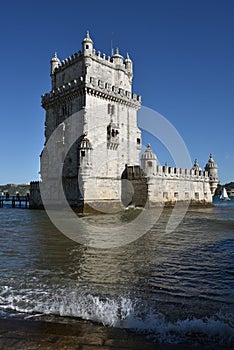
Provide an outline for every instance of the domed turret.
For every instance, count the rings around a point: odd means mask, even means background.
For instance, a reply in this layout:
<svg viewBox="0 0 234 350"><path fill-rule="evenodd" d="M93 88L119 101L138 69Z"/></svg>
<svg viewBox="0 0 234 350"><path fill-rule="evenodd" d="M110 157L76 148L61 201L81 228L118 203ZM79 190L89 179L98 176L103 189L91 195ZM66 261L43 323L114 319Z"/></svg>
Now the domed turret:
<svg viewBox="0 0 234 350"><path fill-rule="evenodd" d="M54 74L55 69L58 68L61 63L57 56L57 55L56 51L52 59L51 60L51 75Z"/></svg>
<svg viewBox="0 0 234 350"><path fill-rule="evenodd" d="M194 164L192 168L192 170L199 171L203 170L199 167L198 161L199 160L195 159Z"/></svg>
<svg viewBox="0 0 234 350"><path fill-rule="evenodd" d="M90 39L89 31L87 31L86 36L83 41L82 43L83 53L85 55L91 55L93 52L93 42L91 38Z"/></svg>
<svg viewBox="0 0 234 350"><path fill-rule="evenodd" d="M127 52L126 60L125 58L124 64L125 62L125 67L127 71L129 78L131 78L132 80L133 74L133 66L132 61L129 56Z"/></svg>
<svg viewBox="0 0 234 350"><path fill-rule="evenodd" d="M111 61L117 64L121 64L119 65L123 64L123 55L122 57L119 53L119 49L117 48L116 47L115 54L111 56Z"/></svg>
<svg viewBox="0 0 234 350"><path fill-rule="evenodd" d="M205 170L208 171L210 176L212 176L212 178L217 179L218 177L218 167L216 163L214 161L212 153L210 153L210 157L205 167Z"/></svg>
<svg viewBox="0 0 234 350"><path fill-rule="evenodd" d="M218 167L216 163L214 161L213 156L210 152L210 157L205 167L205 171L207 171L210 179L210 186L212 195L214 194L215 190L216 189L219 182L218 175Z"/></svg>
<svg viewBox="0 0 234 350"><path fill-rule="evenodd" d="M155 154L151 149L151 148L150 144L148 144L146 149L141 158L141 166L144 172L147 176L155 175L156 171L157 162L157 158Z"/></svg>

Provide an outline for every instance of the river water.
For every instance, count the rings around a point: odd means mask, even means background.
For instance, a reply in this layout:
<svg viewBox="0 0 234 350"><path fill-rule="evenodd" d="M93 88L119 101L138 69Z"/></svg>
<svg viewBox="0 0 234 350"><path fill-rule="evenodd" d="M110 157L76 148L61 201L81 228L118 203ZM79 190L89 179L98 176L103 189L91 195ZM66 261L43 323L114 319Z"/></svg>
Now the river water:
<svg viewBox="0 0 234 350"><path fill-rule="evenodd" d="M147 233L135 241L121 247L106 249L99 249L78 244L65 236L54 227L44 211L4 208L0 209L0 318L27 318L40 319L44 317L57 322L73 322L77 318L86 319L104 324L108 327L130 328L138 333L143 333L157 342L166 343L220 344L231 348L234 343L234 199L228 202L220 202L216 200L213 208L188 210L183 220L174 232L166 233L165 228L170 213L170 209L165 209L156 223ZM113 214L95 216L96 224L107 226L113 221ZM115 215L115 220L122 220L122 216ZM126 217L132 213L126 212Z"/></svg>

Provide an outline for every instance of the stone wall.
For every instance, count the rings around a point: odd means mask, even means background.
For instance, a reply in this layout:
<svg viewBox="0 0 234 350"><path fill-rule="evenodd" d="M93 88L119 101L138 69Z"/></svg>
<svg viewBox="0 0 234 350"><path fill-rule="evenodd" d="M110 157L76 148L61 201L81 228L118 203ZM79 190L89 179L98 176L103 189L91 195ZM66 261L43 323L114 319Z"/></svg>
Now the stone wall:
<svg viewBox="0 0 234 350"><path fill-rule="evenodd" d="M123 197L126 205L132 204L136 206L143 206L151 207L161 205L173 205L177 202L184 203L189 203L192 205L210 205L212 202L212 197L210 187L208 174L207 172L178 168L174 168L166 166L157 166L155 175L150 176L146 176L143 171L139 166L127 166L123 174L122 178L127 180L125 184L123 182L122 191L122 199Z"/></svg>
<svg viewBox="0 0 234 350"><path fill-rule="evenodd" d="M173 203L177 202L190 201L194 204L207 204L212 203L212 198L209 181L209 177L207 172L162 166L157 166L155 175L148 178L148 192L149 204L152 206L159 203Z"/></svg>
<svg viewBox="0 0 234 350"><path fill-rule="evenodd" d="M32 181L34 182L30 182L30 193L29 208L32 209L43 209L43 206L40 193L40 185L39 181Z"/></svg>
<svg viewBox="0 0 234 350"><path fill-rule="evenodd" d="M122 187L121 189L122 193L121 197L124 205L126 207L130 205L134 205L136 207L145 207L146 205L147 200L148 196L148 191L147 178L144 174L140 166L126 166L124 171L122 175Z"/></svg>

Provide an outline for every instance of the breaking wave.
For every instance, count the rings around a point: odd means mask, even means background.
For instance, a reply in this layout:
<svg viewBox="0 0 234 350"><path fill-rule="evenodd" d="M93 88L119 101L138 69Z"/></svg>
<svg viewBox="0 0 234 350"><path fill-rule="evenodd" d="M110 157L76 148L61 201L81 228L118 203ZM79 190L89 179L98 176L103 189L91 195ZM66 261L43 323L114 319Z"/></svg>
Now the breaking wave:
<svg viewBox="0 0 234 350"><path fill-rule="evenodd" d="M143 321L136 316L138 315L131 316L126 320L129 327L141 332L146 333L156 340L162 343L181 343L186 342L194 344L212 344L229 345L234 344L234 329L227 320L228 315L224 315L221 313L217 313L212 316L207 316L201 319L194 317L188 317L184 319L179 319L173 322L167 321L165 316L160 313L148 315L146 319Z"/></svg>
<svg viewBox="0 0 234 350"><path fill-rule="evenodd" d="M57 290L56 295L41 289L36 291L25 289L18 292L6 286L2 290L0 296L0 308L2 311L0 315L3 318L5 312L9 312L16 311L17 313L26 314L24 318L46 315L79 318L96 322L101 323L106 326L127 328L139 333L143 333L155 340L164 343L179 343L183 342L203 344L207 344L234 345L234 323L233 314L224 314L220 312L211 316L207 316L202 318L190 317L173 320L169 320L163 313L159 312L155 309L150 308L146 301L138 300L133 300L129 297L122 297L116 298L109 296L92 295L81 290L79 291Z"/></svg>

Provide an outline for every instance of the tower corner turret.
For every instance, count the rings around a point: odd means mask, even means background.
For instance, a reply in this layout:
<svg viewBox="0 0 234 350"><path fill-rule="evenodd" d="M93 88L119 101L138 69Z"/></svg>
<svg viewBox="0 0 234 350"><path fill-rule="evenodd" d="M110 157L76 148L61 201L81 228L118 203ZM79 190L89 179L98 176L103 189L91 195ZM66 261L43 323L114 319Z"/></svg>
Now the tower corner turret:
<svg viewBox="0 0 234 350"><path fill-rule="evenodd" d="M130 58L128 53L127 52L126 58L124 62L127 73L130 79L132 80L133 76L133 64L131 59Z"/></svg>
<svg viewBox="0 0 234 350"><path fill-rule="evenodd" d="M141 159L141 167L144 172L147 176L151 176L156 174L156 168L158 164L156 155L155 154L151 149L151 147L149 143L144 153L142 154Z"/></svg>
<svg viewBox="0 0 234 350"><path fill-rule="evenodd" d="M197 159L194 160L194 166L193 164L192 170L199 171L203 170L200 168L200 167Z"/></svg>
<svg viewBox="0 0 234 350"><path fill-rule="evenodd" d="M84 56L88 56L92 55L93 51L93 46L94 44L91 38L90 37L89 31L87 31L86 36L83 41L82 44L82 51L84 55Z"/></svg>
<svg viewBox="0 0 234 350"><path fill-rule="evenodd" d="M50 74L53 75L55 71L55 69L59 67L61 63L58 57L57 56L57 52L55 52L53 57L52 58L50 62L51 64L51 69Z"/></svg>
<svg viewBox="0 0 234 350"><path fill-rule="evenodd" d="M218 173L218 166L214 161L212 153L210 153L210 157L205 167L205 170L206 172L207 170L210 181L210 185L211 193L213 196L214 194L219 182Z"/></svg>
<svg viewBox="0 0 234 350"><path fill-rule="evenodd" d="M122 65L123 63L123 56L119 54L119 49L117 48L116 47L115 52L111 57L111 61L117 65Z"/></svg>

